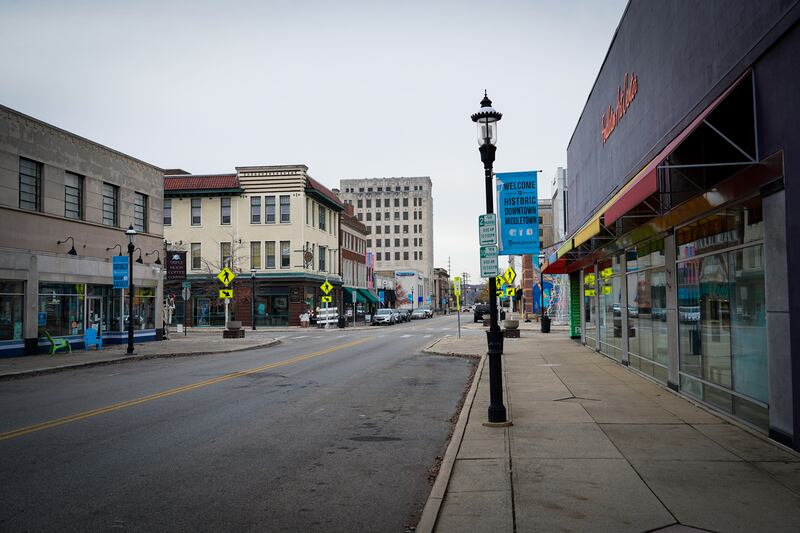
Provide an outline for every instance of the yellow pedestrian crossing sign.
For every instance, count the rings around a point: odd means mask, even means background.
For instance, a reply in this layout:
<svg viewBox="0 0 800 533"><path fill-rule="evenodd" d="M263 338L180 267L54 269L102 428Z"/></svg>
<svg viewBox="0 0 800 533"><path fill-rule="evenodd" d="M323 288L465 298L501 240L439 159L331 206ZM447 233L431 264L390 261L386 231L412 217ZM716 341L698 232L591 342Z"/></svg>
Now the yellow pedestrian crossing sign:
<svg viewBox="0 0 800 533"><path fill-rule="evenodd" d="M504 284L504 278L501 276L499 276L495 278L496 282L496 288L497 290L501 290Z"/></svg>
<svg viewBox="0 0 800 533"><path fill-rule="evenodd" d="M506 296L511 296L511 297L515 296L515 288L513 287L506 287L506 288L505 292Z"/></svg>
<svg viewBox="0 0 800 533"><path fill-rule="evenodd" d="M220 289L219 292L219 298L224 299L232 299L234 293L233 289Z"/></svg>
<svg viewBox="0 0 800 533"><path fill-rule="evenodd" d="M321 289L326 295L330 293L330 292L333 288L333 286L326 280L320 287Z"/></svg>
<svg viewBox="0 0 800 533"><path fill-rule="evenodd" d="M228 267L224 267L219 271L217 278L227 287L233 280L236 276Z"/></svg>
<svg viewBox="0 0 800 533"><path fill-rule="evenodd" d="M455 278L454 276L453 294L456 296L460 296L461 292L461 277L456 276Z"/></svg>
<svg viewBox="0 0 800 533"><path fill-rule="evenodd" d="M321 298L321 302L324 303L332 303L332 296L322 296Z"/></svg>
<svg viewBox="0 0 800 533"><path fill-rule="evenodd" d="M512 285L514 281L516 278L516 274L514 270L511 266L509 266L504 273L503 277L508 285Z"/></svg>

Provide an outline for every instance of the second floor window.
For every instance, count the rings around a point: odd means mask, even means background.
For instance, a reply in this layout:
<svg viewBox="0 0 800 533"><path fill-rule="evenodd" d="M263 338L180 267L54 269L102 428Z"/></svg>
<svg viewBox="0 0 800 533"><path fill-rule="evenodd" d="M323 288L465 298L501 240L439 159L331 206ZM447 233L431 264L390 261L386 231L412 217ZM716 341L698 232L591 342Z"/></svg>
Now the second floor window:
<svg viewBox="0 0 800 533"><path fill-rule="evenodd" d="M324 231L326 228L327 211L325 207L321 205L319 207L319 229Z"/></svg>
<svg viewBox="0 0 800 533"><path fill-rule="evenodd" d="M276 266L276 258L275 241L267 241L265 244L265 258L266 268L270 269L274 269Z"/></svg>
<svg viewBox="0 0 800 533"><path fill-rule="evenodd" d="M290 268L290 241L280 241L281 251L281 268Z"/></svg>
<svg viewBox="0 0 800 533"><path fill-rule="evenodd" d="M261 269L261 241L250 241L250 263L251 269Z"/></svg>
<svg viewBox="0 0 800 533"><path fill-rule="evenodd" d="M231 242L221 242L220 245L220 261L221 267L231 267Z"/></svg>
<svg viewBox="0 0 800 533"><path fill-rule="evenodd" d="M41 184L42 168L41 164L33 161L21 158L19 162L19 208L34 211L41 211Z"/></svg>
<svg viewBox="0 0 800 533"><path fill-rule="evenodd" d="M138 232L147 232L148 230L147 224L148 218L148 198L146 195L139 193L134 193L134 229Z"/></svg>
<svg viewBox="0 0 800 533"><path fill-rule="evenodd" d="M65 174L65 217L76 219L83 219L83 176L67 172Z"/></svg>
<svg viewBox="0 0 800 533"><path fill-rule="evenodd" d="M171 199L164 199L163 208L163 225L167 226L171 225L172 217L172 208Z"/></svg>
<svg viewBox="0 0 800 533"><path fill-rule="evenodd" d="M269 224L273 224L276 222L275 215L275 196L265 196L265 223Z"/></svg>
<svg viewBox="0 0 800 533"><path fill-rule="evenodd" d="M220 223L223 225L231 225L231 197L224 197L220 199Z"/></svg>
<svg viewBox="0 0 800 533"><path fill-rule="evenodd" d="M118 214L119 188L113 184L103 183L102 190L102 221L104 225L118 227Z"/></svg>
<svg viewBox="0 0 800 533"><path fill-rule="evenodd" d="M260 224L261 220L261 196L254 196L250 198L251 222L253 224Z"/></svg>
<svg viewBox="0 0 800 533"><path fill-rule="evenodd" d="M197 270L201 269L201 243L191 243L190 248L191 246L191 267L193 270Z"/></svg>
<svg viewBox="0 0 800 533"><path fill-rule="evenodd" d="M191 201L191 226L197 226L201 225L201 198L192 198Z"/></svg>
<svg viewBox="0 0 800 533"><path fill-rule="evenodd" d="M286 195L282 195L280 198L280 223L290 223L290 196Z"/></svg>
<svg viewBox="0 0 800 533"><path fill-rule="evenodd" d="M323 272L326 271L326 263L327 251L327 247L323 246L319 246L319 268L318 270Z"/></svg>

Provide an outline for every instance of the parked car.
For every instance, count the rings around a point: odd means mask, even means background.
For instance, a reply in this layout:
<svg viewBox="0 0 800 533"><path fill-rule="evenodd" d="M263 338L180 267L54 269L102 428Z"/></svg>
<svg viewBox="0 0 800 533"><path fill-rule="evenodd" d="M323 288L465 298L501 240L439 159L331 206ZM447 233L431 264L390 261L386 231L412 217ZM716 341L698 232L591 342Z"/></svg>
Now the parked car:
<svg viewBox="0 0 800 533"><path fill-rule="evenodd" d="M396 321L395 316L395 312L393 309L386 308L382 309L378 309L373 316L372 321L372 325L393 325Z"/></svg>
<svg viewBox="0 0 800 533"><path fill-rule="evenodd" d="M410 309L402 309L400 310L402 321L405 322L410 322L412 318L412 310Z"/></svg>
<svg viewBox="0 0 800 533"><path fill-rule="evenodd" d="M480 321L483 319L483 315L487 315L487 319L490 312L490 306L487 304L478 304L474 306L474 324Z"/></svg>
<svg viewBox="0 0 800 533"><path fill-rule="evenodd" d="M433 311L428 307L422 307L418 308L425 312L425 318L432 318L433 316Z"/></svg>
<svg viewBox="0 0 800 533"><path fill-rule="evenodd" d="M427 318L427 315L424 309L418 308L412 312L412 314L411 318L414 319L422 319Z"/></svg>
<svg viewBox="0 0 800 533"><path fill-rule="evenodd" d="M403 320L401 315L401 311L398 309L393 309L394 323L399 323Z"/></svg>

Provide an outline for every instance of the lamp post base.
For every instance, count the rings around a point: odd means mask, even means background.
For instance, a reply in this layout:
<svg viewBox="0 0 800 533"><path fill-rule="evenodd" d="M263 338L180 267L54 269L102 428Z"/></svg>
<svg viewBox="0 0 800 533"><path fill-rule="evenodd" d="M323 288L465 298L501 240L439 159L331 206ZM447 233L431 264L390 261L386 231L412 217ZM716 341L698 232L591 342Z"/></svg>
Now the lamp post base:
<svg viewBox="0 0 800 533"><path fill-rule="evenodd" d="M490 389L490 404L488 410L488 422L492 424L503 424L508 423L506 409L502 400L502 363L501 358L502 354L503 342L502 332L495 326L487 332L488 350L487 355L489 359Z"/></svg>
<svg viewBox="0 0 800 533"><path fill-rule="evenodd" d="M481 424L486 427L500 428L513 426L513 423L510 421L506 421L504 422L485 422Z"/></svg>

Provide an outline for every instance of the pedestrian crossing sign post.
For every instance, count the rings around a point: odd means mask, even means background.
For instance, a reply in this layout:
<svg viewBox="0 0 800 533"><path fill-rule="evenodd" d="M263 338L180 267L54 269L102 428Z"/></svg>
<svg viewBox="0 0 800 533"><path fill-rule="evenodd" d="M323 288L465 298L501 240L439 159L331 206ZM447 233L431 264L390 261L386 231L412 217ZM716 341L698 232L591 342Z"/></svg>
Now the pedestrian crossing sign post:
<svg viewBox="0 0 800 533"><path fill-rule="evenodd" d="M508 285L513 285L513 283L516 278L516 274L512 266L509 266L504 273L503 277Z"/></svg>
<svg viewBox="0 0 800 533"><path fill-rule="evenodd" d="M219 292L219 298L222 299L232 299L234 294L233 289L220 289Z"/></svg>
<svg viewBox="0 0 800 533"><path fill-rule="evenodd" d="M328 296L328 295L334 287L327 280L319 287L324 293L326 295L321 297L321 302L325 304L326 316L328 316L327 311L329 303L332 303L332 296ZM327 330L330 322L326 321L324 326Z"/></svg>
<svg viewBox="0 0 800 533"><path fill-rule="evenodd" d="M327 280L320 286L321 290L325 293L325 295L329 294L333 287Z"/></svg>
<svg viewBox="0 0 800 533"><path fill-rule="evenodd" d="M217 277L227 288L230 284L236 276L228 267L223 267L220 271L217 276Z"/></svg>
<svg viewBox="0 0 800 533"><path fill-rule="evenodd" d="M321 299L322 303L332 303L332 296L322 296Z"/></svg>

